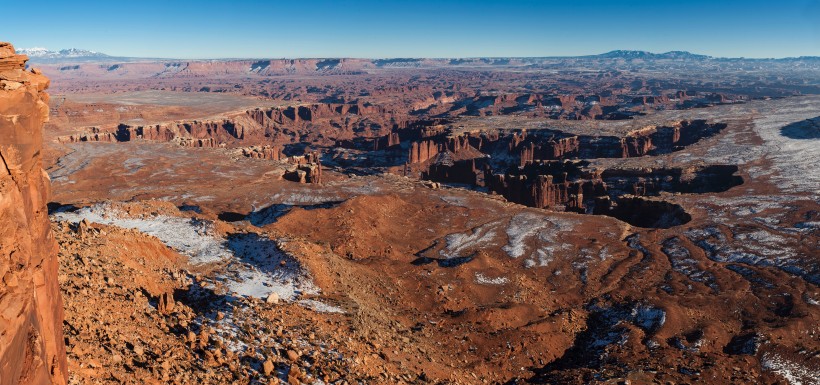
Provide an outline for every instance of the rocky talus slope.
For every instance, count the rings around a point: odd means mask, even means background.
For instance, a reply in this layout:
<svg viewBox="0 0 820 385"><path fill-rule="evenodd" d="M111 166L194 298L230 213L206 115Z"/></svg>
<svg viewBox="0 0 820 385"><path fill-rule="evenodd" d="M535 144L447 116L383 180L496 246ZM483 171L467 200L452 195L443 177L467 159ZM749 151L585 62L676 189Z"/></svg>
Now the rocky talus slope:
<svg viewBox="0 0 820 385"><path fill-rule="evenodd" d="M48 117L48 95L45 91L50 81L37 70L26 71L25 64L29 57L15 54L12 44L0 42L0 253L0 372L0 385L61 384L66 383L67 365L62 333L63 307L57 276L58 267L57 246L50 227L46 207L50 192L50 181L42 166L42 128Z"/></svg>

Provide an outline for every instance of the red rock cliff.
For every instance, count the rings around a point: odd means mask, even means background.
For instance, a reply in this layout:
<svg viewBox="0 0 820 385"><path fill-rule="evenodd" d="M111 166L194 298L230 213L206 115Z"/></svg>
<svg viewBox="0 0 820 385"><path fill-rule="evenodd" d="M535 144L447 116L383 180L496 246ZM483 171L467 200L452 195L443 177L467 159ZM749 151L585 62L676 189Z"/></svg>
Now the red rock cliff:
<svg viewBox="0 0 820 385"><path fill-rule="evenodd" d="M2 280L0 284L0 385L65 384L67 372L62 330L63 310L57 276L58 272L57 247L50 228L46 205L49 199L50 182L41 164L42 128L48 117L48 95L45 91L50 81L36 70L25 71L26 55L16 55L12 44L0 42L0 276Z"/></svg>

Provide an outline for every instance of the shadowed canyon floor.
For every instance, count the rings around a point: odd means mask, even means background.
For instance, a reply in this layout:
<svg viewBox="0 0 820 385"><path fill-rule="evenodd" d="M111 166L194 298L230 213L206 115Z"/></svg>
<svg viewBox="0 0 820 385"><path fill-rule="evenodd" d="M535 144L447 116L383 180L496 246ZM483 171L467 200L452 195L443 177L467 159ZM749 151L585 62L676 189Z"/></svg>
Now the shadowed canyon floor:
<svg viewBox="0 0 820 385"><path fill-rule="evenodd" d="M57 83L43 155L53 188L49 212L60 251L60 283L66 304L65 327L70 383L626 383L761 383L816 384L820 373L820 138L817 134L820 97L806 94L818 85L794 80L748 80L743 69L731 68L722 80L708 73L709 64L619 62L634 71L616 71L606 58L573 61L578 71L556 71L569 62L477 63L335 61L194 63L183 69L164 63L127 63L120 67L46 65Z"/></svg>

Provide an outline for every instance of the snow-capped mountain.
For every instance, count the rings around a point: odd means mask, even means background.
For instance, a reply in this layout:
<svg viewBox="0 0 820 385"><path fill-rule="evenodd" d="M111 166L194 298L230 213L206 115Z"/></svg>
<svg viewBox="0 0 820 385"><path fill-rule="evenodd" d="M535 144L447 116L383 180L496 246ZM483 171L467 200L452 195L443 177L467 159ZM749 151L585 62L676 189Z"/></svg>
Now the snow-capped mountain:
<svg viewBox="0 0 820 385"><path fill-rule="evenodd" d="M17 49L18 54L27 54L31 59L38 58L56 59L69 58L97 58L108 57L108 55L98 52L74 48L64 49L57 51L53 51L40 47L33 48L25 48Z"/></svg>
<svg viewBox="0 0 820 385"><path fill-rule="evenodd" d="M134 58L127 58L111 56L99 52L75 48L65 49L54 51L40 47L32 48L19 48L16 50L18 54L23 54L28 55L31 63L40 63L44 64L51 63L60 63L64 62L68 63L75 62L100 62L123 61L132 61Z"/></svg>
<svg viewBox="0 0 820 385"><path fill-rule="evenodd" d="M34 47L32 48L17 48L16 51L19 54L24 54L30 57L42 57L57 52L50 51L45 48L41 47Z"/></svg>

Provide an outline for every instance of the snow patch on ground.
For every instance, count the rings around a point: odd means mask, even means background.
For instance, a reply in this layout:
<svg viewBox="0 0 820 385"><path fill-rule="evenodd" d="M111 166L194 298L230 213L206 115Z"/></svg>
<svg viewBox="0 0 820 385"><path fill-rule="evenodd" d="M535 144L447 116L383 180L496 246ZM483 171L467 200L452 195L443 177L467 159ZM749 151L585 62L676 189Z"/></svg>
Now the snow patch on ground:
<svg viewBox="0 0 820 385"><path fill-rule="evenodd" d="M229 237L225 245L236 255L225 268L224 278L226 286L236 295L265 298L272 292L277 293L281 299L292 301L301 294L318 294L319 290L312 282L308 275L294 258L282 251L274 241L256 234L238 234Z"/></svg>
<svg viewBox="0 0 820 385"><path fill-rule="evenodd" d="M146 218L130 217L107 204L98 204L70 212L60 212L53 214L53 219L78 223L84 219L90 222L115 226L128 229L134 229L157 238L165 244L189 258L191 264L200 264L216 262L232 256L230 252L225 248L223 240L214 235L212 223L192 218L184 218L159 215Z"/></svg>
<svg viewBox="0 0 820 385"><path fill-rule="evenodd" d="M772 160L773 169L770 176L781 189L790 192L806 192L812 194L816 197L820 195L820 175L817 171L817 165L820 161L820 138L799 139L787 137L781 132L782 128L794 123L817 116L817 112L809 103L790 105L791 112L767 115L755 121L755 131L766 143L764 147L771 150L767 152L767 157Z"/></svg>
<svg viewBox="0 0 820 385"><path fill-rule="evenodd" d="M604 308L593 306L587 324L588 328L581 334L580 341L581 345L576 347L595 354L601 359L606 353L605 347L614 344L623 345L628 341L629 335L628 329L624 327L627 323L632 324L644 330L645 334L650 337L656 333L664 324L666 319L666 313L660 308L647 304L637 304L635 305L619 305ZM649 345L657 342L649 340L645 342Z"/></svg>
<svg viewBox="0 0 820 385"><path fill-rule="evenodd" d="M301 300L297 303L305 307L321 313L344 313L344 310L338 307L327 304L316 300L308 299Z"/></svg>
<svg viewBox="0 0 820 385"><path fill-rule="evenodd" d="M554 218L530 212L523 212L511 218L506 231L509 243L502 248L511 258L518 258L524 256L529 250L532 256L525 261L526 266L544 266L552 261L555 252L567 245L561 244L556 245L558 233L572 231L575 222L560 218ZM534 250L529 245L533 240L538 243Z"/></svg>
<svg viewBox="0 0 820 385"><path fill-rule="evenodd" d="M811 221L807 222L802 222L795 224L795 227L802 230L809 230L820 229L820 221Z"/></svg>
<svg viewBox="0 0 820 385"><path fill-rule="evenodd" d="M455 233L445 236L444 240L446 245L439 253L442 257L450 259L465 256L462 254L466 251L485 248L496 239L496 230L499 224L496 222L491 222L475 228L468 232L462 233Z"/></svg>
<svg viewBox="0 0 820 385"><path fill-rule="evenodd" d="M799 276L811 283L820 284L820 265L800 258L793 250L790 242L784 237L762 229L732 229L733 239L729 239L721 230L713 226L703 228L687 230L686 236L694 243L705 251L708 258L716 262L725 263L737 263L764 267L771 266L791 274Z"/></svg>
<svg viewBox="0 0 820 385"><path fill-rule="evenodd" d="M331 202L337 202L342 200L342 198L336 195L323 193L319 191L311 191L308 193L303 193L295 192L284 194L286 193L277 193L270 197L270 201L280 204L291 205L321 204Z"/></svg>
<svg viewBox="0 0 820 385"><path fill-rule="evenodd" d="M804 202L810 204L812 200L793 195L747 195L742 197L725 197L715 196L697 205L702 209L709 211L713 220L718 223L732 221L738 217L751 219L771 227L778 227L783 219L785 213L794 208L799 204Z"/></svg>
<svg viewBox="0 0 820 385"><path fill-rule="evenodd" d="M313 283L308 273L295 258L282 251L274 240L253 233L229 235L227 238L215 233L211 222L194 218L173 217L161 215L136 217L130 216L109 204L99 204L74 211L57 210L52 216L53 219L78 223L84 219L91 222L129 229L134 229L157 238L165 244L189 258L190 263L197 265L212 263L220 264L215 279L226 287L230 293L242 297L253 297L263 299L272 293L276 292L283 301L294 301L301 295L317 295L320 291ZM330 308L314 307L310 302L307 307L326 310Z"/></svg>
<svg viewBox="0 0 820 385"><path fill-rule="evenodd" d="M714 292L718 292L720 288L714 275L707 271L702 270L698 261L692 257L688 249L684 246L682 241L678 237L673 237L663 241L661 251L666 254L672 266L673 270L678 272L686 276L693 281L702 283L711 288Z"/></svg>
<svg viewBox="0 0 820 385"><path fill-rule="evenodd" d="M463 207L467 207L467 200L465 197L451 196L445 196L447 195L439 197L441 200L451 205L456 206Z"/></svg>
<svg viewBox="0 0 820 385"><path fill-rule="evenodd" d="M144 159L138 158L128 158L123 162L123 166L126 170L129 175L133 175L145 166Z"/></svg>
<svg viewBox="0 0 820 385"><path fill-rule="evenodd" d="M491 285L503 285L509 283L509 278L501 276L500 277L490 278L479 272L475 274L476 282L480 284Z"/></svg>
<svg viewBox="0 0 820 385"><path fill-rule="evenodd" d="M630 315L633 323L645 330L650 331L656 331L665 324L666 314L662 309L650 306L639 306L634 308L633 308Z"/></svg>
<svg viewBox="0 0 820 385"><path fill-rule="evenodd" d="M771 353L765 353L761 360L761 364L764 369L772 371L780 375L787 380L790 385L811 385L820 383L820 372L811 369L788 360L777 354Z"/></svg>

